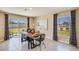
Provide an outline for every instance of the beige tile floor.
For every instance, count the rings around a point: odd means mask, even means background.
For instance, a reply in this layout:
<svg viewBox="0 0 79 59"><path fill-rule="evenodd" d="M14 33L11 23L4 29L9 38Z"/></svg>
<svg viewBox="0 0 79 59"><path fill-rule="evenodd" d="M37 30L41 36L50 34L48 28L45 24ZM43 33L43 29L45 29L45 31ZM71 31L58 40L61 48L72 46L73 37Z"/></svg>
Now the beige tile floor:
<svg viewBox="0 0 79 59"><path fill-rule="evenodd" d="M33 49L28 49L27 42L28 41L21 43L21 41L19 37L13 37L15 38L11 38L11 39L4 42L0 44L0 51L40 51L40 47L39 46ZM42 45L41 50L42 51L79 51L79 48L74 47L70 45L58 42L48 39L45 40L46 47L45 49L44 45Z"/></svg>

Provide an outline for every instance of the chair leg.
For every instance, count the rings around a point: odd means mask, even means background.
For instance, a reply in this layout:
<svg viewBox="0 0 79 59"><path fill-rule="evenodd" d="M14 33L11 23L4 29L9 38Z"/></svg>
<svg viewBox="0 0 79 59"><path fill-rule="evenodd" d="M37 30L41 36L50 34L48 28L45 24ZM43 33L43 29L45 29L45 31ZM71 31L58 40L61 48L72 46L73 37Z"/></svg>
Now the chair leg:
<svg viewBox="0 0 79 59"><path fill-rule="evenodd" d="M28 43L28 50L29 48L29 41Z"/></svg>
<svg viewBox="0 0 79 59"><path fill-rule="evenodd" d="M31 41L31 50L33 47L33 41Z"/></svg>
<svg viewBox="0 0 79 59"><path fill-rule="evenodd" d="M40 43L39 48L40 46L40 51L42 51L42 48Z"/></svg>
<svg viewBox="0 0 79 59"><path fill-rule="evenodd" d="M41 41L39 41L40 52L42 50L41 43Z"/></svg>
<svg viewBox="0 0 79 59"><path fill-rule="evenodd" d="M43 44L46 49L46 46L44 42L43 43Z"/></svg>
<svg viewBox="0 0 79 59"><path fill-rule="evenodd" d="M23 42L23 38L21 38L21 42Z"/></svg>

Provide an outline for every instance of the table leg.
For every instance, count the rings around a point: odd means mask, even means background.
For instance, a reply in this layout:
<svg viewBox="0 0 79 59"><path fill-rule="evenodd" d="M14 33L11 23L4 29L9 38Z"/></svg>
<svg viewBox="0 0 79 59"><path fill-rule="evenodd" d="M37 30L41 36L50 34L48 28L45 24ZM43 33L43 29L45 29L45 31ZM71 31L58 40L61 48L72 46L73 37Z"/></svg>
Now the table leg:
<svg viewBox="0 0 79 59"><path fill-rule="evenodd" d="M42 50L41 47L41 39L40 42L40 52Z"/></svg>
<svg viewBox="0 0 79 59"><path fill-rule="evenodd" d="M28 49L30 49L30 45L28 40Z"/></svg>

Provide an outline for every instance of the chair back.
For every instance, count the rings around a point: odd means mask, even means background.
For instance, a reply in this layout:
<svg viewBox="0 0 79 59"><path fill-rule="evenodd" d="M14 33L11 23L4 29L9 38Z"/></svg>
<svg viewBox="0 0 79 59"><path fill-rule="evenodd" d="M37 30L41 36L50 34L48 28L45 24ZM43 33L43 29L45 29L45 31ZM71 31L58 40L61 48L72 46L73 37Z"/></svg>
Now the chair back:
<svg viewBox="0 0 79 59"><path fill-rule="evenodd" d="M26 34L23 34L22 32L21 37L24 37L22 38L26 39Z"/></svg>
<svg viewBox="0 0 79 59"><path fill-rule="evenodd" d="M40 40L43 41L45 40L45 34L41 34L40 36Z"/></svg>

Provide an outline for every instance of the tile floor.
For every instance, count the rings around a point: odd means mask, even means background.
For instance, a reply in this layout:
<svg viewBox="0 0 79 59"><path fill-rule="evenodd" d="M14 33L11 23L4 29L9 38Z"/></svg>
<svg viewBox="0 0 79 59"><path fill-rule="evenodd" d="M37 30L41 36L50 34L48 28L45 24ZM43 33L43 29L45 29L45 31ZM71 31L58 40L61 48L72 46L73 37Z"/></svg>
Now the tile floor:
<svg viewBox="0 0 79 59"><path fill-rule="evenodd" d="M21 39L20 38L16 36L17 37L11 38L11 39L4 42L0 44L0 51L40 51L40 47L39 46L33 49L28 49L27 42L28 41L21 43ZM79 51L79 48L74 47L70 45L58 42L48 39L45 40L46 47L45 49L44 45L42 45L41 50L42 51Z"/></svg>

